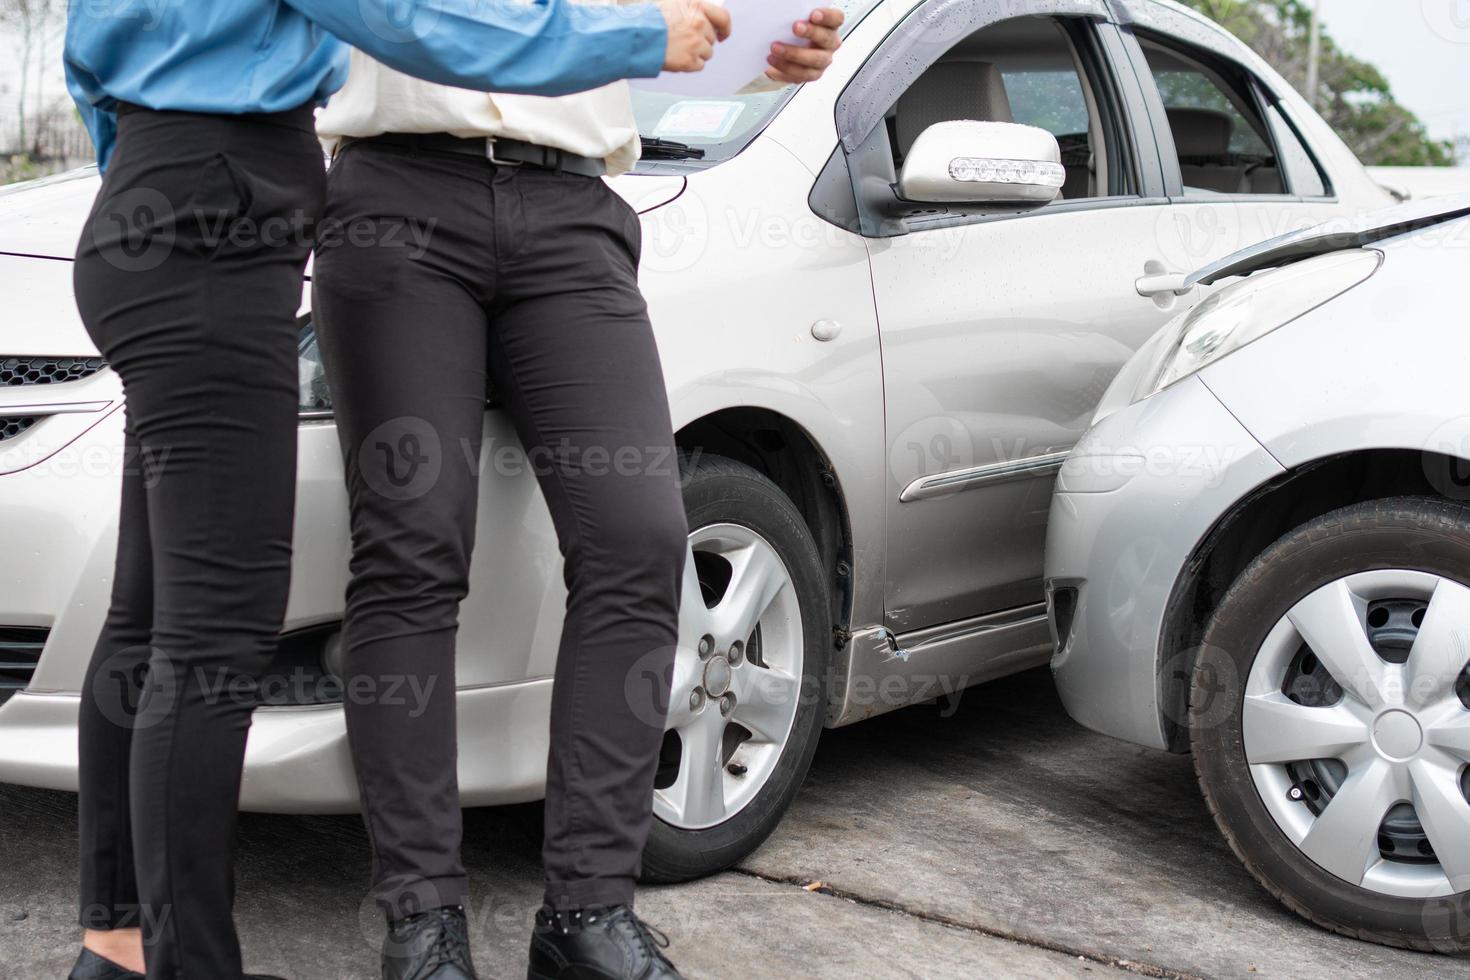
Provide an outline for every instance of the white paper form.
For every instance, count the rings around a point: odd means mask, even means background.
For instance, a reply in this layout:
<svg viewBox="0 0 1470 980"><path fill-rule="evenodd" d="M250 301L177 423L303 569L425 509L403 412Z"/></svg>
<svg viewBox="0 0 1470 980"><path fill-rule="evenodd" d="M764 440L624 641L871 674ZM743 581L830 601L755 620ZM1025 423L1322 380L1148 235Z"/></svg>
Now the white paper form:
<svg viewBox="0 0 1470 980"><path fill-rule="evenodd" d="M640 89L690 97L727 97L735 94L764 75L772 41L804 46L808 43L793 34L793 24L809 17L813 9L821 5L812 0L726 0L722 5L731 14L732 28L730 39L716 45L714 55L701 73L663 73L656 78L631 80L630 84Z"/></svg>

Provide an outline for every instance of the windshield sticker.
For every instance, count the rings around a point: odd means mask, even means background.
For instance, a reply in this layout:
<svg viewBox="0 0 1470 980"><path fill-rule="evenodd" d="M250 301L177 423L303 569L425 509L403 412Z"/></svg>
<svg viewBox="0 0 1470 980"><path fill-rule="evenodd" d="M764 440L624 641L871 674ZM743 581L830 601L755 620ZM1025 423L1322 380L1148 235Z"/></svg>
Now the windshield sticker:
<svg viewBox="0 0 1470 980"><path fill-rule="evenodd" d="M741 101L723 101L693 100L678 102L668 108L654 130L654 136L661 138L698 139L705 141L717 141L728 138L746 105Z"/></svg>

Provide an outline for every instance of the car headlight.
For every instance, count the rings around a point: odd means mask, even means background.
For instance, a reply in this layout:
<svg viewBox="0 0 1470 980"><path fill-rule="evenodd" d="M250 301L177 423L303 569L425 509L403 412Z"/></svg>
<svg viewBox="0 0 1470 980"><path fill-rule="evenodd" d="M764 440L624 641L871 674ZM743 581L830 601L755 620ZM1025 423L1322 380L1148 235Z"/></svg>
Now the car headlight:
<svg viewBox="0 0 1470 980"><path fill-rule="evenodd" d="M1351 290L1373 276L1382 262L1382 252L1361 249L1331 253L1248 278L1221 289L1169 323L1148 346L1152 361L1142 373L1132 401L1146 398Z"/></svg>

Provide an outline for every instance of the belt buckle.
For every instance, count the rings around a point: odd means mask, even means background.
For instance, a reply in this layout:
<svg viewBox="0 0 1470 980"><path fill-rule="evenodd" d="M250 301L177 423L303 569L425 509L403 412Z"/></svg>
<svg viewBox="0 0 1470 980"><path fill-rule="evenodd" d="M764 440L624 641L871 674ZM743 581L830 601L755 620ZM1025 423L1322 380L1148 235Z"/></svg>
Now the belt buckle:
<svg viewBox="0 0 1470 980"><path fill-rule="evenodd" d="M493 137L486 137L486 157L494 165L516 168L522 167L525 161L515 161L500 159L496 153L496 147L498 140Z"/></svg>

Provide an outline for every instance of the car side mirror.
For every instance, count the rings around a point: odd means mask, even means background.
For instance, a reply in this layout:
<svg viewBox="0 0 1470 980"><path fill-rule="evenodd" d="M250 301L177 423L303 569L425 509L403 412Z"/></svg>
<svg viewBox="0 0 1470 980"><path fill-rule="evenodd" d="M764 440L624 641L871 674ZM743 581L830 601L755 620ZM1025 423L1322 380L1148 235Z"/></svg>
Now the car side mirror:
<svg viewBox="0 0 1470 980"><path fill-rule="evenodd" d="M1021 124L962 120L937 123L924 130L913 144L906 157L896 190L903 203L946 205L945 209L959 212L1022 211L1041 207L1057 199L1066 178L1057 139L1046 130Z"/></svg>

